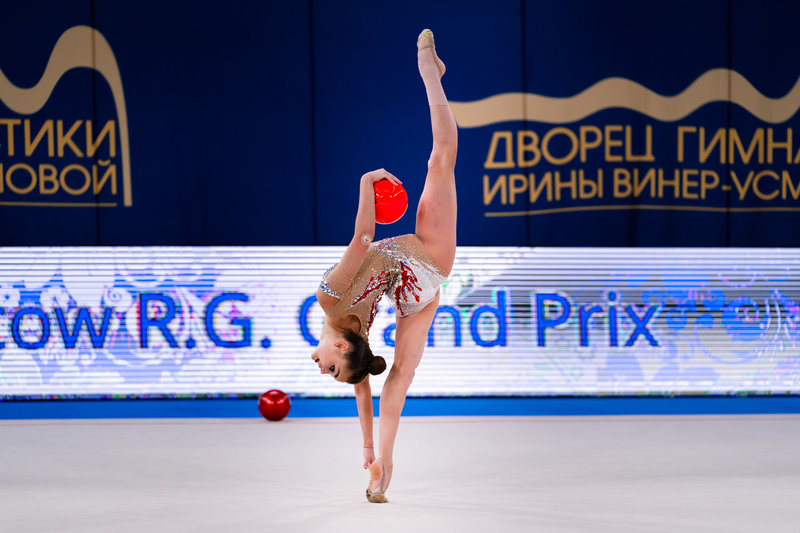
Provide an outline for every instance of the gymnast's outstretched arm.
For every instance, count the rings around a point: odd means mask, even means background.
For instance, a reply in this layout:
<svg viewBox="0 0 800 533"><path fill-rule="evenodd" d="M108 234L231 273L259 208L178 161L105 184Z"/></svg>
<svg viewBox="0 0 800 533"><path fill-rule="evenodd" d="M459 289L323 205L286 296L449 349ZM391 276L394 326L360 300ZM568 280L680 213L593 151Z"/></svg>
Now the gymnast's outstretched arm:
<svg viewBox="0 0 800 533"><path fill-rule="evenodd" d="M375 204L374 183L382 179L387 179L399 185L401 181L384 169L378 169L366 173L361 177L359 193L359 203L356 217L353 237L338 264L328 275L328 282L335 287L347 287L352 281L362 264L368 248L374 237L375 229ZM317 293L318 302L323 309L334 305L339 301L318 288Z"/></svg>
<svg viewBox="0 0 800 533"><path fill-rule="evenodd" d="M363 455L364 461L363 468L368 468L371 463L375 460L375 455L373 433L373 410L371 388L369 382L369 374L364 379L364 380L354 386L360 423L363 439Z"/></svg>

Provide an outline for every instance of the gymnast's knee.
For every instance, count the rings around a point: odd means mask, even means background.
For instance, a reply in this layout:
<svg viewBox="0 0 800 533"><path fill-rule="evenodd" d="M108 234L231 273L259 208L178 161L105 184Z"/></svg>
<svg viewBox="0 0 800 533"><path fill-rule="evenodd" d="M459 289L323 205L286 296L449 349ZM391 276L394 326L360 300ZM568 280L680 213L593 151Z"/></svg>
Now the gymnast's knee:
<svg viewBox="0 0 800 533"><path fill-rule="evenodd" d="M392 367L389 373L397 377L395 379L400 379L404 381L410 382L414 379L415 373L416 365L402 364L395 362Z"/></svg>
<svg viewBox="0 0 800 533"><path fill-rule="evenodd" d="M435 147L431 154L428 164L429 169L433 171L439 170L451 175L455 169L456 157L456 148L454 144L452 147Z"/></svg>

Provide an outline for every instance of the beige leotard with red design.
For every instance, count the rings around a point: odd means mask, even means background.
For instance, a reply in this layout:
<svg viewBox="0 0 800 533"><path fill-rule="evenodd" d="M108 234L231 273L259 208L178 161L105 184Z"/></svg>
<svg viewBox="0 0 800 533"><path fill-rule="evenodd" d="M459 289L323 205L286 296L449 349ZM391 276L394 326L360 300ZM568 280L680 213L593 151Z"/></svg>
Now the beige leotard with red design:
<svg viewBox="0 0 800 533"><path fill-rule="evenodd" d="M440 285L446 280L447 274L434 260L419 238L412 233L375 242L370 245L362 264L351 283L347 287L328 278L333 266L324 275L320 287L323 292L339 300L334 306L325 309L326 314L335 317L354 314L359 319L361 326L359 333L367 342L370 327L377 313L380 299L385 293L393 300L398 315L403 317L416 314L434 299Z"/></svg>

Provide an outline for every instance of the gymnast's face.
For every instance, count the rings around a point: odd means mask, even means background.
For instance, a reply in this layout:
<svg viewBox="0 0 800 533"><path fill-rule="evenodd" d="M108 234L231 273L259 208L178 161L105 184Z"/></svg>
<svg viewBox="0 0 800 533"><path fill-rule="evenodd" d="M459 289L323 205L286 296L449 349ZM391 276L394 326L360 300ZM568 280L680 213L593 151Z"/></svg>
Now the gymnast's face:
<svg viewBox="0 0 800 533"><path fill-rule="evenodd" d="M349 349L349 345L344 339L331 339L323 338L315 351L311 355L312 360L317 364L322 374L329 374L338 381L345 383L350 371L346 371L346 364L344 354Z"/></svg>

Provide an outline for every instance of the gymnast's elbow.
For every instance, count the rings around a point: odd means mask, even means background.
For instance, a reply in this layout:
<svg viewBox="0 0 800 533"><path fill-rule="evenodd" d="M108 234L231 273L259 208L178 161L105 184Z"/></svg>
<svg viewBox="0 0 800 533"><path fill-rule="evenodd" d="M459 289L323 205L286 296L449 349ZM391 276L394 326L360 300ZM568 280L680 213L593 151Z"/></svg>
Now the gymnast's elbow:
<svg viewBox="0 0 800 533"><path fill-rule="evenodd" d="M369 246L372 242L374 238L374 223L371 228L367 226L359 227L357 226L350 244L353 245L358 245Z"/></svg>

